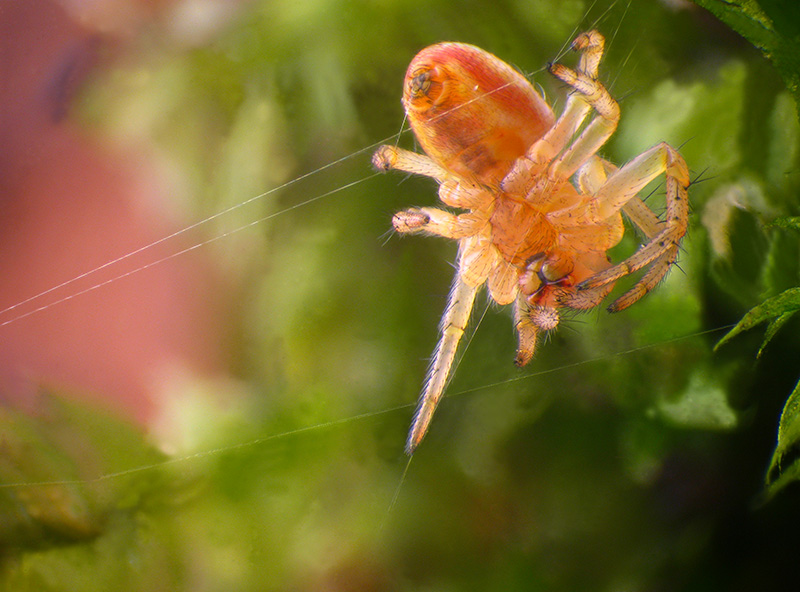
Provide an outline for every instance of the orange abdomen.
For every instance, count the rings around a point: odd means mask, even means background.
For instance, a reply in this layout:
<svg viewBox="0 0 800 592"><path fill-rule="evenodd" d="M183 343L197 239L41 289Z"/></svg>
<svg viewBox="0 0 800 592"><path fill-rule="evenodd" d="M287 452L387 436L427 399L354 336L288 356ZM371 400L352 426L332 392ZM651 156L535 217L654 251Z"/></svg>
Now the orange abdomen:
<svg viewBox="0 0 800 592"><path fill-rule="evenodd" d="M410 124L425 152L441 166L457 175L496 187L516 160L554 124L554 115L549 107L524 76L491 54L471 45L456 43L441 43L422 50L411 63L406 73L403 102Z"/></svg>

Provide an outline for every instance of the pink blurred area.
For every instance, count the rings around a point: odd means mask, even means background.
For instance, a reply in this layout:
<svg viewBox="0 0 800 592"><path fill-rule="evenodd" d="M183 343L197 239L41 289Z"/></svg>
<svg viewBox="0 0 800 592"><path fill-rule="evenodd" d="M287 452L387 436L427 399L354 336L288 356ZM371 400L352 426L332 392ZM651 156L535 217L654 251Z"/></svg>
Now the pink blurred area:
<svg viewBox="0 0 800 592"><path fill-rule="evenodd" d="M84 2L41 0L6 0L0 4L0 236L0 362L0 400L35 409L38 391L44 385L111 409L145 425L166 405L175 375L214 376L225 371L221 312L230 294L215 273L206 251L199 249L79 295L81 291L189 246L198 237L182 237L55 291L42 298L15 307L18 303L163 237L194 221L181 218L147 148L116 147L81 129L69 116L76 90L98 68L113 67L114 58L125 54L127 40L167 3L126 1ZM23 317L29 312L63 298L68 299Z"/></svg>

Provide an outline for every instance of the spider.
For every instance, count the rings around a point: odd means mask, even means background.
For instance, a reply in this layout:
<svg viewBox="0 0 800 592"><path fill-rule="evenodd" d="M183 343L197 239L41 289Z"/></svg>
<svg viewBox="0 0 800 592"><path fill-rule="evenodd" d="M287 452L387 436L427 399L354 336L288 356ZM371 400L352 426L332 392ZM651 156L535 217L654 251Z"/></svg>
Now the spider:
<svg viewBox="0 0 800 592"><path fill-rule="evenodd" d="M523 75L495 56L474 46L460 43L440 43L422 50L412 61L405 76L403 102L408 121L426 155L384 145L373 155L373 164L382 171L393 169L434 178L439 184L438 196L445 205L467 211L458 214L435 208L412 208L395 213L391 224L398 233L424 233L458 240L457 271L440 327L440 336L406 445L406 452L412 455L426 433L447 381L479 287L485 284L492 299L500 305L514 304L514 318L518 341L515 363L522 367L532 359L539 335L557 329L561 309L586 310L598 306L622 277L645 269L639 280L607 308L611 313L626 309L654 288L664 277L678 256L679 244L687 229L689 172L682 155L666 143L659 143L619 168L596 154L617 128L620 107L598 79L598 67L604 51L604 38L597 30L578 34L571 47L580 53L577 70L553 63L549 72L572 88L559 119ZM619 243L624 233L622 211L647 239L634 255L613 266L606 252ZM666 212L662 220L636 195L661 173L666 177Z"/></svg>

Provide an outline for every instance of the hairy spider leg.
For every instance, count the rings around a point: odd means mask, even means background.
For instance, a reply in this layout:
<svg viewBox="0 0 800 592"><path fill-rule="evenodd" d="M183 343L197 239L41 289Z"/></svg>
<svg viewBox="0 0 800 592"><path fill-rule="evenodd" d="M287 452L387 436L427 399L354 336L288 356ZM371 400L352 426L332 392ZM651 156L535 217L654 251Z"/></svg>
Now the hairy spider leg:
<svg viewBox="0 0 800 592"><path fill-rule="evenodd" d="M564 109L561 115L550 130L528 150L527 157L534 162L543 163L551 162L568 144L576 134L580 126L590 111L591 106L580 92L574 92L569 95ZM573 41L571 48L581 52L577 72L590 79L597 79L599 66L604 50L604 38L595 31L582 34Z"/></svg>
<svg viewBox="0 0 800 592"><path fill-rule="evenodd" d="M456 273L440 328L441 335L435 350L431 364L426 377L424 389L420 397L417 409L409 433L405 449L406 453L411 455L422 440L428 429L435 410L443 394L448 381L460 341L470 317L478 287L469 285Z"/></svg>
<svg viewBox="0 0 800 592"><path fill-rule="evenodd" d="M605 183L609 175L617 172L620 168L608 161L599 157L593 157L577 172L576 179L581 193L588 195L595 195ZM634 196L628 202L623 205L622 210L647 239L651 239L661 231L662 223L656 214L638 196Z"/></svg>
<svg viewBox="0 0 800 592"><path fill-rule="evenodd" d="M582 282L576 291L566 295L561 304L577 308L593 307L601 302L616 280L652 264L650 268L630 290L615 300L607 309L612 312L623 310L636 302L659 283L677 258L679 243L688 225L688 187L690 183L688 168L683 158L666 143L661 143L614 172L601 187L597 188L587 210L586 224L598 223L623 210L650 240L628 259ZM571 146L566 147L550 166L548 176L555 180L567 179L596 158L595 154L615 131L619 120L619 106L596 77L597 69L602 52L602 35L592 32L578 37L572 46L578 49L589 48L584 53L589 55L576 72L558 63L550 67L551 73L574 88L576 93L598 113ZM655 216L636 195L652 180L661 173L665 173L667 190L667 211L665 223L657 222L663 228L656 231ZM555 126L567 115L566 110ZM574 217L575 212L568 212L569 217ZM537 149L535 144L531 152Z"/></svg>
<svg viewBox="0 0 800 592"><path fill-rule="evenodd" d="M412 454L425 435L449 379L459 344L470 317L478 289L485 281L496 262L496 257L491 248L491 241L482 233L488 222L488 216L480 213L481 206L491 201L491 196L479 187L467 185L452 180L450 175L427 156L397 148L382 146L373 157L373 165L382 170L394 169L432 177L440 183L439 196L445 204L461 208L478 210L458 215L434 208L413 208L395 213L392 226L400 233L426 232L447 238L459 239L459 268L463 272L456 274L440 327L440 337L425 379L425 383L411 427L406 445L406 453Z"/></svg>
<svg viewBox="0 0 800 592"><path fill-rule="evenodd" d="M632 200L648 183L663 173L666 179L666 221L659 221L660 229L650 240L628 259L586 280L578 286L578 290L593 290L652 264L652 266L634 286L610 305L608 310L615 312L625 309L637 301L659 283L677 258L680 239L684 236L688 223L689 208L688 203L689 171L684 159L668 144L661 142L614 172L595 195L593 215L598 219L603 219L631 203L634 221L642 218L644 210L649 208ZM649 230L642 227L646 234Z"/></svg>
<svg viewBox="0 0 800 592"><path fill-rule="evenodd" d="M576 140L561 153L550 165L549 175L550 179L568 179L588 160L594 156L616 130L620 115L619 106L606 89L596 78L573 70L560 64L553 64L550 69L551 73L572 87L594 109L597 114L584 129Z"/></svg>
<svg viewBox="0 0 800 592"><path fill-rule="evenodd" d="M575 89L568 97L564 110L551 129L529 148L524 159L520 159L503 183L510 188L529 177L531 165L549 166L548 176L551 181L567 180L579 167L583 169L584 186L578 185L582 193L591 195L594 191L586 191L592 180L593 188L599 188L606 179L606 170L614 166L593 155L615 130L619 116L619 108L597 78L606 40L596 30L580 34L572 43L572 49L581 52L577 72L559 64L552 65L550 71ZM519 366L527 364L533 356L542 326L530 317L542 313L520 298L516 303L514 312L518 341L515 363ZM597 305L613 288L613 283L579 293L573 289L564 293L564 305L579 309L587 309ZM599 114L574 142L570 144L592 108ZM528 194L528 200L536 204L538 194ZM556 311L545 311L548 319L551 314L557 318ZM548 195L544 190L541 195Z"/></svg>

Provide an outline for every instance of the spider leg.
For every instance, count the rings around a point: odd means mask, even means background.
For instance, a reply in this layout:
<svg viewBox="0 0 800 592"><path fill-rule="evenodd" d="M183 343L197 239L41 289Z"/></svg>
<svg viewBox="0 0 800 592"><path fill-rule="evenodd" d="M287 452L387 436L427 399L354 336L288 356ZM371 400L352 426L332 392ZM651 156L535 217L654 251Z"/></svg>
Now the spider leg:
<svg viewBox="0 0 800 592"><path fill-rule="evenodd" d="M497 257L493 268L487 279L487 287L492 298L496 302L500 305L505 305L515 301L519 290L519 271L514 265L501 257Z"/></svg>
<svg viewBox="0 0 800 592"><path fill-rule="evenodd" d="M658 234L661 229L661 222L658 217L640 198L635 196L628 201L621 209L626 215L642 232L649 240Z"/></svg>
<svg viewBox="0 0 800 592"><path fill-rule="evenodd" d="M393 169L434 178L441 183L447 180L450 176L447 171L432 160L428 156L388 145L381 145L372 156L372 164L381 171L387 171Z"/></svg>
<svg viewBox="0 0 800 592"><path fill-rule="evenodd" d="M459 273L457 274L449 296L448 302L441 326L441 336L436 348L433 359L426 378L425 385L406 443L406 453L411 455L423 439L428 429L434 412L442 396L448 381L458 347L471 313L478 287L467 284Z"/></svg>
<svg viewBox="0 0 800 592"><path fill-rule="evenodd" d="M614 282L591 289L579 289L576 287L561 290L558 294L557 299L559 305L578 310L588 310L599 305L606 296L610 293L614 286Z"/></svg>
<svg viewBox="0 0 800 592"><path fill-rule="evenodd" d="M593 157L580 168L576 176L578 187L581 193L585 195L595 195L606 182L608 175L616 172L619 167L600 157ZM660 231L660 220L640 198L634 196L622 206L622 210L626 215L649 240Z"/></svg>
<svg viewBox="0 0 800 592"><path fill-rule="evenodd" d="M515 363L518 367L522 367L529 363L534 354L538 338L539 330L531 318L531 309L524 298L518 298L515 304L514 313L514 318L515 326L518 336L518 346L515 358Z"/></svg>
<svg viewBox="0 0 800 592"><path fill-rule="evenodd" d="M455 177L446 170L437 164L428 156L399 148L383 145L373 154L372 161L374 166L383 172L393 169L409 173L430 177L439 182L439 196L442 202L450 206L466 209L484 209L491 204L493 197L485 188L462 178Z"/></svg>
<svg viewBox="0 0 800 592"><path fill-rule="evenodd" d="M594 195L606 182L608 174L616 171L617 167L608 161L596 156L588 159L584 165L577 171L575 180L580 193L584 195Z"/></svg>
<svg viewBox="0 0 800 592"><path fill-rule="evenodd" d="M664 277L673 263L676 261L678 253L678 244L676 243L664 253L653 261L651 266L641 279L628 291L614 301L608 308L609 312L618 312L625 309L639 300L656 286Z"/></svg>
<svg viewBox="0 0 800 592"><path fill-rule="evenodd" d="M550 69L551 73L569 85L596 111L597 115L581 133L579 137L554 160L550 167L549 176L553 179L565 179L570 177L603 146L616 129L619 119L619 106L600 82L594 77L573 70L560 64L554 64Z"/></svg>
<svg viewBox="0 0 800 592"><path fill-rule="evenodd" d="M632 289L616 300L609 308L613 313L626 308L638 300L662 279L676 259L680 240L685 235L688 225L688 189L690 179L687 165L678 152L664 142L647 151L612 174L595 195L592 215L597 219L603 219L625 207L626 211L651 239L636 253L621 263L591 277L578 286L578 290L592 290L614 282L620 278L652 264L651 268ZM645 205L634 200L637 193L652 180L664 172L666 179L666 221L654 221L655 215Z"/></svg>
<svg viewBox="0 0 800 592"><path fill-rule="evenodd" d="M476 213L455 214L439 209L427 208L411 208L398 212L393 216L392 223L395 230L401 233L411 233L424 232L446 238L459 239L477 234L486 224L487 218Z"/></svg>
<svg viewBox="0 0 800 592"><path fill-rule="evenodd" d="M535 162L550 162L564 149L575 134L591 109L591 105L581 93L575 92L569 95L563 112L551 129L539 140L530 147L527 157ZM582 51L577 71L581 75L589 79L596 79L598 75L598 67L604 51L604 37L596 31L591 31L580 35L572 42L572 49Z"/></svg>

